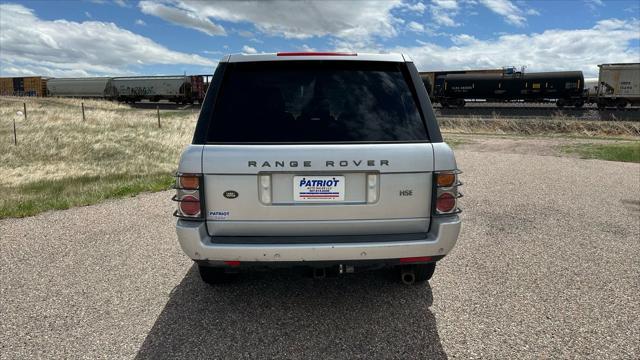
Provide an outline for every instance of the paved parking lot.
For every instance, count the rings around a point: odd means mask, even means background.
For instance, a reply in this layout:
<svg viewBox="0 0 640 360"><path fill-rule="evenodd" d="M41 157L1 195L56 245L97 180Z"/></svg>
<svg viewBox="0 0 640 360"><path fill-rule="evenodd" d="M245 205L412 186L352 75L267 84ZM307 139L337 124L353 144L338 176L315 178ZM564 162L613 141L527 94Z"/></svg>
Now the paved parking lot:
<svg viewBox="0 0 640 360"><path fill-rule="evenodd" d="M169 191L26 218L0 220L0 359L48 358L340 358L384 359L389 358L640 358L640 165L634 164L517 154L460 151L456 152L464 174L464 226L458 245L439 265L429 286L402 286L386 272L357 274L317 282L294 271L249 274L229 286L213 288L201 283L191 262L183 255L175 239Z"/></svg>

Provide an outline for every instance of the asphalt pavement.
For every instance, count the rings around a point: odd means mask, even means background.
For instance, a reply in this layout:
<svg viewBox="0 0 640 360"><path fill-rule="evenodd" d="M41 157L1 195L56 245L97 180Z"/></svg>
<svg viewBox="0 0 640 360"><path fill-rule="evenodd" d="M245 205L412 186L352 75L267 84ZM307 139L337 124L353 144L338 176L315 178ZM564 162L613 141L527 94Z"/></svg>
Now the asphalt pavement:
<svg viewBox="0 0 640 360"><path fill-rule="evenodd" d="M242 275L236 283L213 288L202 283L193 264L182 254L176 239L169 192L149 194L20 219L0 219L0 359L56 358L136 358L140 359L215 358L318 358L355 359L475 358L530 359L549 358L640 359L640 165L635 164L520 154L457 151L459 166L464 170L463 229L456 249L439 264L430 285L404 286L388 271L355 274L319 281L308 278L297 269Z"/></svg>

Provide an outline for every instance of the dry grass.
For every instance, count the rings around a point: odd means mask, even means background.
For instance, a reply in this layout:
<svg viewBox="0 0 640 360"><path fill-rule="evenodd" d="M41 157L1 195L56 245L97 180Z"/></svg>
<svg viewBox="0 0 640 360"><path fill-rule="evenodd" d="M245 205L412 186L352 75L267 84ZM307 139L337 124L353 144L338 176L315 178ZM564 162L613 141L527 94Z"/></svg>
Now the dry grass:
<svg viewBox="0 0 640 360"><path fill-rule="evenodd" d="M197 116L190 111L173 111L161 114L162 128L158 130L156 111L135 109L113 102L97 100L22 98L0 97L0 192L0 217L29 215L45 210L93 203L102 199L166 187L176 166L180 152L191 139ZM17 122L18 147L13 144L13 118ZM16 111L22 111L23 102L27 103L27 118L16 115ZM81 101L85 104L86 121L82 122ZM81 195L76 189L82 188Z"/></svg>
<svg viewBox="0 0 640 360"><path fill-rule="evenodd" d="M180 152L191 139L197 116L192 110L162 112L162 128L158 130L156 111L136 109L110 101L44 98L22 98L0 97L0 196L0 218L27 216L48 210L95 203L108 198L127 196L144 191L154 191L168 188L172 181L171 175L176 168ZM640 133L640 122L587 122L558 119L524 120L510 120L497 118L490 120L470 117L463 119L440 119L442 131L452 133L480 133L529 135L598 136L639 137ZM15 113L21 110L23 101L27 103L28 121ZM13 144L13 119L17 121L18 147ZM86 121L82 121L81 102L85 104Z"/></svg>
<svg viewBox="0 0 640 360"><path fill-rule="evenodd" d="M570 120L559 118L522 119L517 120L502 118L496 116L492 119L471 116L464 118L438 118L442 132L457 133L532 135L542 135L547 136L552 135L590 137L596 137L611 136L636 138L640 136L640 121L592 121Z"/></svg>

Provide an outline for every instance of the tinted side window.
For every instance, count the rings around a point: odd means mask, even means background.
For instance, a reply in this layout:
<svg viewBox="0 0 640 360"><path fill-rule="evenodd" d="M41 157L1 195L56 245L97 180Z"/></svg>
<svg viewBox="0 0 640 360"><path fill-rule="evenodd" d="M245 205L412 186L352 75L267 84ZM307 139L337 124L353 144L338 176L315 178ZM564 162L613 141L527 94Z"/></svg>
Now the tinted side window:
<svg viewBox="0 0 640 360"><path fill-rule="evenodd" d="M210 120L207 141L216 143L243 142L257 143L264 142L367 142L390 141L426 141L428 137L410 83L406 64L356 61L277 61L271 62L237 63L229 64Z"/></svg>

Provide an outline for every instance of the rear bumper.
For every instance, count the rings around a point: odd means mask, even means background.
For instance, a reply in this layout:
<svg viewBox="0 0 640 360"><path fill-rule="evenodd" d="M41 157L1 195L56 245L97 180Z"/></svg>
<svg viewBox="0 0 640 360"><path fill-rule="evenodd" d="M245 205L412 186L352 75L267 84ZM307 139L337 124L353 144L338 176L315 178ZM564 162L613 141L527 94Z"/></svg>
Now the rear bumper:
<svg viewBox="0 0 640 360"><path fill-rule="evenodd" d="M320 243L298 244L243 244L239 243L229 244L214 243L208 234L204 223L181 220L177 220L177 233L179 242L184 252L193 260L214 262L222 261L261 262L297 262L381 260L428 256L435 257L441 257L449 253L456 243L461 225L458 215L448 217L436 218L431 219L430 232L425 234L423 239L404 241L385 241L349 243L333 241L331 236L326 236L326 242ZM375 235L379 238L384 235Z"/></svg>

